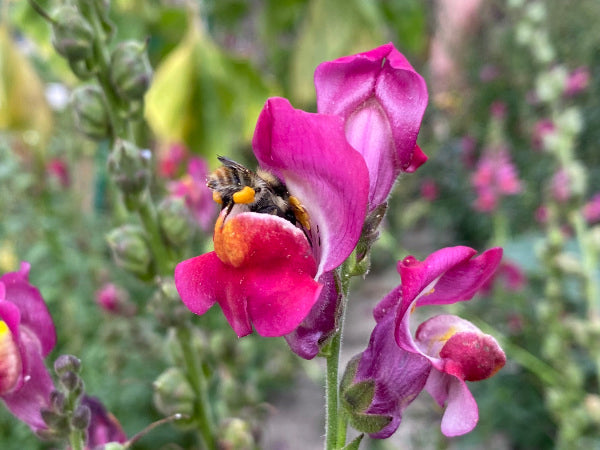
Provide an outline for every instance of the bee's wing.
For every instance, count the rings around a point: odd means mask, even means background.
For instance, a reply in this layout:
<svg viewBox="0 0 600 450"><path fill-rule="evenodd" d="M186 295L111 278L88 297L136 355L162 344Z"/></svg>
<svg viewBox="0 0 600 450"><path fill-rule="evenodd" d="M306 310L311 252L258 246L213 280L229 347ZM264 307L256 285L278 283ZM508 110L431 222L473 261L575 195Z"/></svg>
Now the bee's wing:
<svg viewBox="0 0 600 450"><path fill-rule="evenodd" d="M218 156L217 159L226 167L243 172L244 173L248 173L251 171L248 169L244 166L238 163L237 162L223 156Z"/></svg>

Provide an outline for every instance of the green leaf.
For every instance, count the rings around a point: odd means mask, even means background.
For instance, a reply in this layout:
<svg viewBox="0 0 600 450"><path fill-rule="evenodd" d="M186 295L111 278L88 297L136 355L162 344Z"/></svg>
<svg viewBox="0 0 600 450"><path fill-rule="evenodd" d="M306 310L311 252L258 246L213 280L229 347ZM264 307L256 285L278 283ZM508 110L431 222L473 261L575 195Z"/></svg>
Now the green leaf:
<svg viewBox="0 0 600 450"><path fill-rule="evenodd" d="M358 450L359 447L361 442L364 437L364 433L362 433L354 439L348 444L341 449L343 450Z"/></svg>
<svg viewBox="0 0 600 450"><path fill-rule="evenodd" d="M348 363L341 379L340 386L340 391L343 392L349 388L355 377L360 359L361 354L355 355Z"/></svg>
<svg viewBox="0 0 600 450"><path fill-rule="evenodd" d="M347 409L349 414L354 414L358 412L364 412L370 405L373 399L375 391L375 384L373 380L365 381L352 384L342 392L342 396L345 409Z"/></svg>
<svg viewBox="0 0 600 450"><path fill-rule="evenodd" d="M392 421L392 416L359 413L349 415L349 420L352 426L357 430L364 433L371 434L376 433L380 431Z"/></svg>

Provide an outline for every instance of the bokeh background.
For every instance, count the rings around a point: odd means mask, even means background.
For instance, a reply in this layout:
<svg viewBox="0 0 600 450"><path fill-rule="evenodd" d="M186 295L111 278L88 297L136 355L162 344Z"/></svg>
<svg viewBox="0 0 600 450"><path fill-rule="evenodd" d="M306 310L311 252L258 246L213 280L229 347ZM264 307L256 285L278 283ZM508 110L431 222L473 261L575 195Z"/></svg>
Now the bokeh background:
<svg viewBox="0 0 600 450"><path fill-rule="evenodd" d="M295 107L315 112L313 71L320 62L363 51L391 41L427 80L430 98L418 143L430 160L415 173L405 175L397 182L381 236L373 251L370 276L393 288L395 262L411 253L419 258L444 245L468 245L481 250L498 244L505 248L504 262L497 277L477 299L453 310L497 337L506 351L509 364L493 379L471 386L480 408L480 423L469 436L448 440L439 431L439 414L428 397L429 409L419 408L402 423L402 443L366 442L367 448L600 448L600 32L600 3L596 0L428 0L205 0L112 0L109 14L117 29L116 39L146 40L154 76L145 100L145 120L135 123L136 137L153 152L154 189L159 197L184 196L190 207L195 193L189 183L203 181L190 160L201 156L210 169L217 166L216 155L226 155L254 167L250 142L258 114L268 96L286 96ZM92 142L78 132L69 98L79 82L52 46L49 26L25 1L3 1L0 8L0 273L15 270L22 259L32 263L31 280L41 290L57 325L59 342L53 356L68 352L82 359L87 392L99 396L131 436L166 413L153 396L153 383L173 358L169 339L162 331L152 289L114 264L105 235L128 218L107 172L108 142ZM281 339L245 338L238 341L217 310L198 319L197 346L208 364L218 368L211 388L218 393L219 409L249 422L258 437L277 407L284 410L290 392L307 383L323 385L319 364L297 360ZM0 408L0 446L5 449L54 448L33 438L28 428ZM193 448L187 430L166 424L138 442L138 449ZM210 248L210 231L201 217L214 215L212 204L202 211L191 211L184 252L189 257ZM383 294L358 283L350 307L363 311ZM115 313L100 296L111 283L113 298L128 306ZM279 448L303 448L282 438ZM320 414L323 405L315 403L306 415ZM59 1L38 1L50 11Z"/></svg>

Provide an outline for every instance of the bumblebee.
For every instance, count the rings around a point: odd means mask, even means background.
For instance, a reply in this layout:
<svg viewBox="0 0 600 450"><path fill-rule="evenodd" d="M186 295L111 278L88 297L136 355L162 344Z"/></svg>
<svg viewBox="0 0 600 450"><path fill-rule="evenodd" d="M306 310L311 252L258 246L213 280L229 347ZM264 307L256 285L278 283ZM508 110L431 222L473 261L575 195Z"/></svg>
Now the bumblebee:
<svg viewBox="0 0 600 450"><path fill-rule="evenodd" d="M295 225L300 224L306 231L310 230L309 215L299 200L295 197L290 195L285 184L273 174L260 168L255 172L232 160L219 155L218 159L223 165L207 176L207 187L213 191L213 201L221 205L221 209L227 209L223 223L231 211L234 205L245 205L250 212L270 214L283 218Z"/></svg>

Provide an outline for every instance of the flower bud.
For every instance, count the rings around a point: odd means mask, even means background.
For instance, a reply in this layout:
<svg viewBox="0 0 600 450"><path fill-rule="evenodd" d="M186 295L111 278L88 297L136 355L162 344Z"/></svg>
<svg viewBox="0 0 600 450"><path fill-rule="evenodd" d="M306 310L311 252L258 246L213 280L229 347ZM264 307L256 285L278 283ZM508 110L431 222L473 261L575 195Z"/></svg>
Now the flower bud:
<svg viewBox="0 0 600 450"><path fill-rule="evenodd" d="M73 108L75 123L80 132L81 132L91 139L100 140L104 138L109 134L110 128L110 122L105 102L104 95L100 87L95 85L87 85L78 87L73 91L71 100Z"/></svg>
<svg viewBox="0 0 600 450"><path fill-rule="evenodd" d="M130 100L141 100L149 86L152 75L152 70L147 55L145 44L135 41L126 41L121 43L116 47L111 56L110 75L111 81L115 89L123 99Z"/></svg>
<svg viewBox="0 0 600 450"><path fill-rule="evenodd" d="M53 410L58 412L64 410L66 403L66 399L65 395L61 392L57 390L53 390L50 394L50 403L52 407Z"/></svg>
<svg viewBox="0 0 600 450"><path fill-rule="evenodd" d="M256 448L256 443L249 423L239 418L231 418L222 424L219 434L219 448L226 449L252 450L252 449Z"/></svg>
<svg viewBox="0 0 600 450"><path fill-rule="evenodd" d="M81 361L74 356L65 354L66 355L61 355L55 360L54 365L54 369L57 375L61 375L67 372L73 372L78 373L80 369L81 365Z"/></svg>
<svg viewBox="0 0 600 450"><path fill-rule="evenodd" d="M60 413L47 409L41 409L40 413L44 421L49 428L58 432L62 432L64 433L68 432L69 427L67 418L64 414Z"/></svg>
<svg viewBox="0 0 600 450"><path fill-rule="evenodd" d="M172 367L163 372L153 383L154 392L153 399L156 407L163 415L171 415L177 413L191 416L193 414L195 397L193 389L180 369Z"/></svg>
<svg viewBox="0 0 600 450"><path fill-rule="evenodd" d="M52 25L52 43L58 53L63 56L71 62L74 62L86 59L92 55L94 34L91 26L74 5L62 5L54 11L53 16L54 21Z"/></svg>
<svg viewBox="0 0 600 450"><path fill-rule="evenodd" d="M79 405L74 412L71 421L72 426L77 429L82 430L87 430L90 423L91 415L91 411L89 407L84 405Z"/></svg>
<svg viewBox="0 0 600 450"><path fill-rule="evenodd" d="M131 142L119 139L116 142L108 159L108 167L117 185L126 197L139 194L144 191L149 184L151 175L150 170L150 159L151 155L149 151L141 149Z"/></svg>
<svg viewBox="0 0 600 450"><path fill-rule="evenodd" d="M166 197L161 203L158 208L158 217L161 230L168 241L172 244L177 247L181 246L187 242L191 236L192 232L187 208L183 199L171 197Z"/></svg>
<svg viewBox="0 0 600 450"><path fill-rule="evenodd" d="M72 392L78 390L80 385L82 382L81 378L74 372L69 371L60 374L59 379L61 384L67 391Z"/></svg>
<svg viewBox="0 0 600 450"><path fill-rule="evenodd" d="M145 238L143 230L139 227L132 225L125 225L111 231L107 236L107 241L112 251L115 260L118 266L144 279L148 278L152 275L151 268L152 256Z"/></svg>

